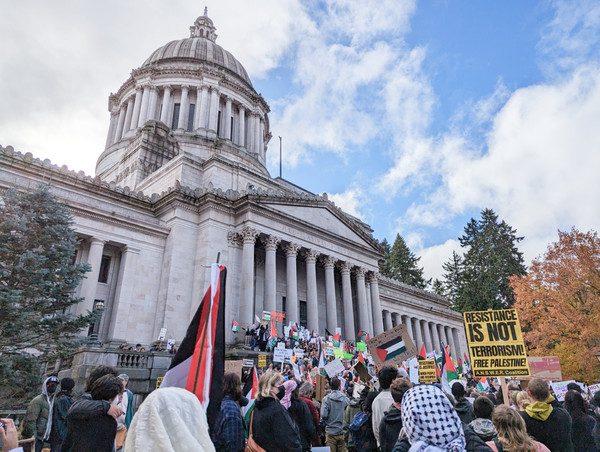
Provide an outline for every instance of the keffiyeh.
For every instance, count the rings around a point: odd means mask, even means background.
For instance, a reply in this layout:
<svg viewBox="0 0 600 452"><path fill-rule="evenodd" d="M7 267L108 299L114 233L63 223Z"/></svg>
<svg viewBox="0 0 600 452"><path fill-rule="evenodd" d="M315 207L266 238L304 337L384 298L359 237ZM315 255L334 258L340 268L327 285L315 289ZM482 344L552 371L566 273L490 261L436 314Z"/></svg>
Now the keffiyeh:
<svg viewBox="0 0 600 452"><path fill-rule="evenodd" d="M285 395L280 402L285 407L283 408L289 409L289 408L291 404L291 396L292 392L296 389L297 385L296 381L290 380L283 383L283 387L285 388Z"/></svg>
<svg viewBox="0 0 600 452"><path fill-rule="evenodd" d="M411 445L410 452L461 452L465 450L466 442L460 419L451 404L442 391L430 385L422 385L411 388L403 396L401 412L403 427Z"/></svg>

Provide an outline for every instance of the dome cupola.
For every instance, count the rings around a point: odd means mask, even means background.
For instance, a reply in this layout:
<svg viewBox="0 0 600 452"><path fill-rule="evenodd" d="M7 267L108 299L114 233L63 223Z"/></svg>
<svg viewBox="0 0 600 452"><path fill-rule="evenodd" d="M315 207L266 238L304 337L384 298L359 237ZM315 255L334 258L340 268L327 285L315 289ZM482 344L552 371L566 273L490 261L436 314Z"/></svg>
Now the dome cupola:
<svg viewBox="0 0 600 452"><path fill-rule="evenodd" d="M215 43L217 36L215 33L216 29L212 21L208 16L207 6L204 10L204 15L197 18L193 26L190 27L190 38L205 38Z"/></svg>

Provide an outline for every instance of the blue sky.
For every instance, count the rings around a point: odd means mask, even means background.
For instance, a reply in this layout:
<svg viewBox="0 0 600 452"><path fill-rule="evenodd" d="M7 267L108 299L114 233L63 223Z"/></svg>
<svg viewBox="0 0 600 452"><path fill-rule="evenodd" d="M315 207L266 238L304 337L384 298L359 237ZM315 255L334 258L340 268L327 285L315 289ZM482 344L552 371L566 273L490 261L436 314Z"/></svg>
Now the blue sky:
<svg viewBox="0 0 600 452"><path fill-rule="evenodd" d="M284 178L317 193L327 192L341 208L369 223L378 239L402 234L422 260L427 276L438 277L443 263L458 246L457 239L468 220L484 208L491 208L526 237L521 246L528 261L542 253L560 228L598 229L600 180L596 175L600 160L600 61L600 5L592 1L452 1L374 0L278 1L206 1L219 36L217 42L234 54L247 68L256 89L269 101L272 138L269 148L269 169L275 177L279 169L278 135L283 136ZM0 143L93 174L95 161L102 149L108 124L107 98L152 51L168 41L187 36L189 26L204 7L188 0L173 1L167 10L159 0L96 3L59 0L50 5L40 0L18 2L0 0L3 13L0 22L5 37L0 44L0 95L4 107L0 113Z"/></svg>

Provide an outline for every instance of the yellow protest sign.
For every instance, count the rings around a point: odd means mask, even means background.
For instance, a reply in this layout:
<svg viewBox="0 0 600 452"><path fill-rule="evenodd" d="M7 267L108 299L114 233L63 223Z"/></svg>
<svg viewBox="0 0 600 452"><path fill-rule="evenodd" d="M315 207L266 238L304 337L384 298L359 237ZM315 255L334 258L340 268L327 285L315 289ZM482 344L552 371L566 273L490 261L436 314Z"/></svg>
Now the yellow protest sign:
<svg viewBox="0 0 600 452"><path fill-rule="evenodd" d="M419 383L432 383L437 381L436 365L434 360L418 360L419 368Z"/></svg>
<svg viewBox="0 0 600 452"><path fill-rule="evenodd" d="M344 353L345 352L341 349L334 349L334 357L339 359L343 359Z"/></svg>
<svg viewBox="0 0 600 452"><path fill-rule="evenodd" d="M473 377L529 376L530 374L525 346L516 309L507 309L506 310L463 312L467 340L472 363Z"/></svg>
<svg viewBox="0 0 600 452"><path fill-rule="evenodd" d="M158 389L162 383L162 382L164 378L165 377L157 377L156 385L156 389Z"/></svg>
<svg viewBox="0 0 600 452"><path fill-rule="evenodd" d="M259 355L258 358L258 367L263 368L267 367L266 366L266 355Z"/></svg>

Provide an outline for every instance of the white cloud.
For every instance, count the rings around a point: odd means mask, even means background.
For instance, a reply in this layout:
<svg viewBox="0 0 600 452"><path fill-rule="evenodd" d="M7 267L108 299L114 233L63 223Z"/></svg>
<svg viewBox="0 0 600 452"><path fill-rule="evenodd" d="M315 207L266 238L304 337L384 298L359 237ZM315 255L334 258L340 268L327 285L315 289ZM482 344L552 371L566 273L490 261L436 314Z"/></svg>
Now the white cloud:
<svg viewBox="0 0 600 452"><path fill-rule="evenodd" d="M453 251L462 254L460 243L456 240L451 239L441 244L428 247L414 253L420 257L419 266L424 268L424 275L426 279L442 279L443 272L442 265L447 262L452 255Z"/></svg>
<svg viewBox="0 0 600 452"><path fill-rule="evenodd" d="M345 212L364 221L364 215L362 211L367 199L364 193L356 186L353 186L342 193L334 194L328 194L328 198L332 201Z"/></svg>

